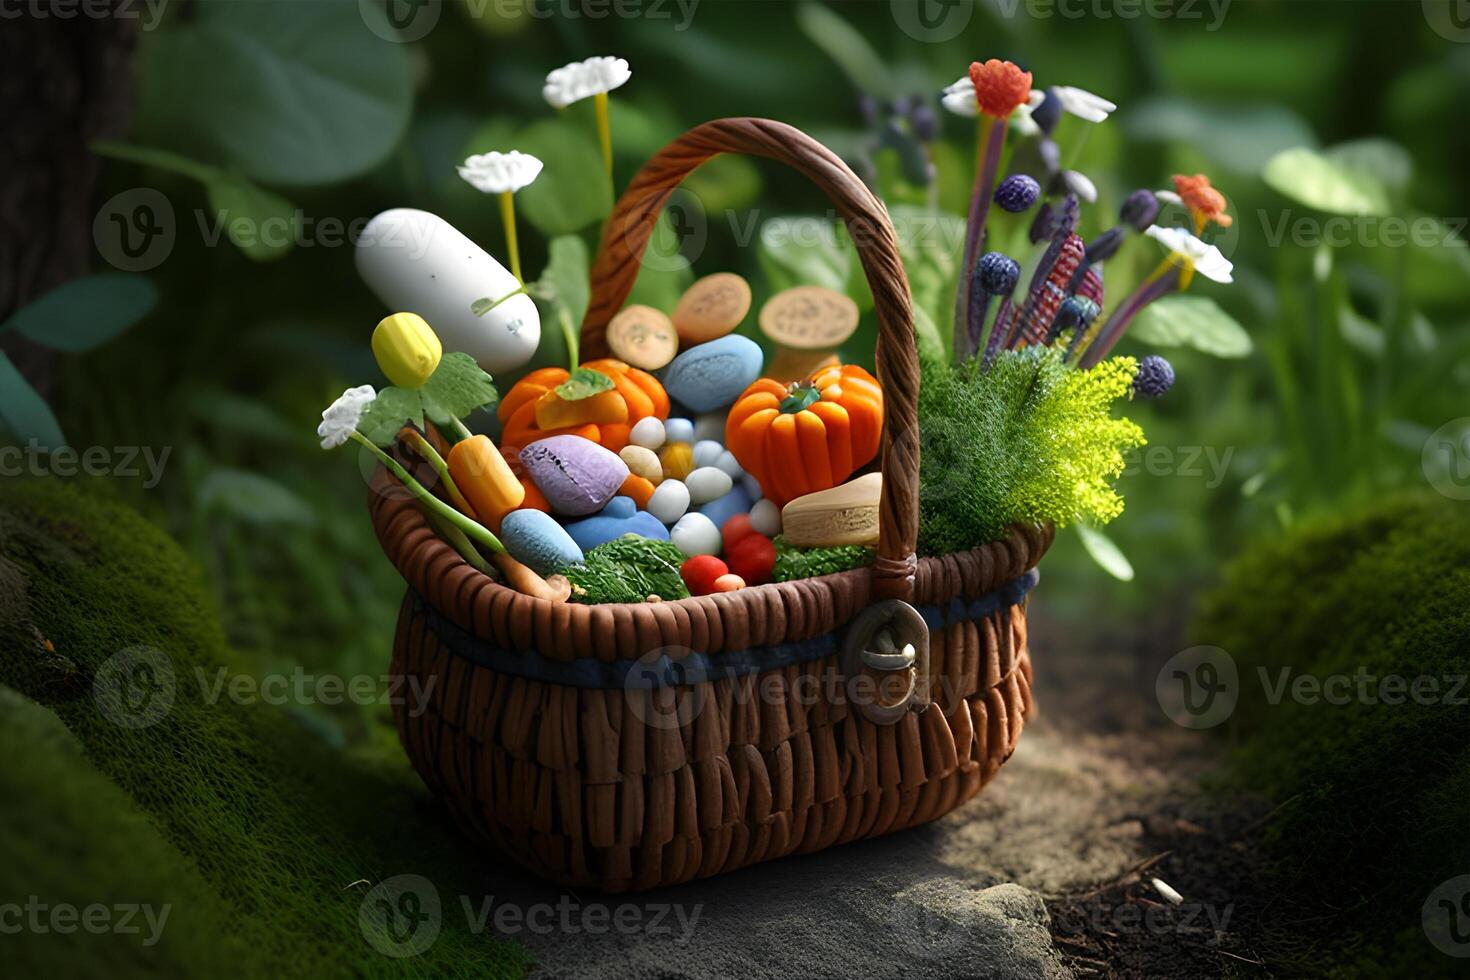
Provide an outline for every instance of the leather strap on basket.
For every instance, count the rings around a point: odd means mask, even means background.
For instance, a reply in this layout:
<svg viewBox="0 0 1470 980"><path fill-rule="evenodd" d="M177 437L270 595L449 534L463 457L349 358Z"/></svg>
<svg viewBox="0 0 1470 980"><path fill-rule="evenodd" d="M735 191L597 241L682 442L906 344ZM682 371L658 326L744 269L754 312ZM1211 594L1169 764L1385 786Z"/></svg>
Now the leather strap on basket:
<svg viewBox="0 0 1470 980"><path fill-rule="evenodd" d="M844 221L857 250L875 302L878 331L875 366L884 390L885 420L880 453L884 477L880 511L880 537L873 584L874 597L907 599L912 595L918 524L919 444L917 422L919 371L909 288L887 209L837 155L793 126L757 118L727 118L701 124L667 145L644 165L618 201L606 225L602 244L591 272L591 302L581 330L582 359L608 356L604 329L626 300L641 267L641 258L661 210L682 180L704 161L721 153L738 153L775 159L802 173L826 194Z"/></svg>

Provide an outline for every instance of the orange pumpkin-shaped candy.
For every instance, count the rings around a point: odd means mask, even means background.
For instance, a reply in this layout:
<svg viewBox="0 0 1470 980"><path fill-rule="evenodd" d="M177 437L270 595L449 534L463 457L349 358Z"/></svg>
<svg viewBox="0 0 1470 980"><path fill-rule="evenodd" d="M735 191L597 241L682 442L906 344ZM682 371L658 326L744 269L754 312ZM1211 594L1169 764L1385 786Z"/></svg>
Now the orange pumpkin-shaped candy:
<svg viewBox="0 0 1470 980"><path fill-rule="evenodd" d="M872 375L856 365L833 365L819 369L804 380L787 385L765 377L752 383L730 409L726 427L726 445L746 472L756 477L765 496L780 506L800 496L839 485L878 454L883 420L883 389Z"/></svg>
<svg viewBox="0 0 1470 980"><path fill-rule="evenodd" d="M550 367L531 372L516 383L500 402L497 413L503 428L501 444L517 451L530 443L553 435L574 434L591 440L616 453L626 446L632 425L650 415L666 420L670 409L669 399L660 382L650 374L616 359L602 359L584 363L581 367L605 375L614 384L611 389L577 399L563 398L556 389L572 377L565 368Z"/></svg>

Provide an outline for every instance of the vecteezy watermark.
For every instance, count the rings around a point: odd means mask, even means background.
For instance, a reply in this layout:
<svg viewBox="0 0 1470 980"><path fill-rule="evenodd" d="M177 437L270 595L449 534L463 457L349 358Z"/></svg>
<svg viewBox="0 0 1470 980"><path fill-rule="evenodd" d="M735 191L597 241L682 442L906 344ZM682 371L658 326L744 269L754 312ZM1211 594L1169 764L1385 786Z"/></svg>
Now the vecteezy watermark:
<svg viewBox="0 0 1470 980"><path fill-rule="evenodd" d="M119 651L102 664L94 676L93 697L104 717L123 728L140 729L148 727L163 719L172 708L176 690L176 678L171 659L161 651L151 647L138 646Z"/></svg>
<svg viewBox="0 0 1470 980"><path fill-rule="evenodd" d="M898 28L914 40L930 43L941 43L954 39L968 26L974 14L975 0L890 0L891 15Z"/></svg>
<svg viewBox="0 0 1470 980"><path fill-rule="evenodd" d="M1032 19L1103 20L1160 20L1204 22L1204 29L1212 33L1221 27L1233 0L993 0L992 7L999 16L1010 21L1021 15Z"/></svg>
<svg viewBox="0 0 1470 980"><path fill-rule="evenodd" d="M47 476L70 478L78 476L131 478L144 477L143 489L153 489L159 484L172 449L166 446L156 451L154 447L120 446L114 447L94 446L79 450L68 446L48 449L32 438L25 446L0 446L0 477Z"/></svg>
<svg viewBox="0 0 1470 980"><path fill-rule="evenodd" d="M274 706L305 705L322 705L330 707L344 704L406 707L409 717L419 717L429 706L437 680L434 675L423 681L417 675L359 675L313 674L298 666L287 672L262 675L231 674L227 667L217 667L212 674L203 667L195 667L194 672L204 703L214 705L225 699L240 705L268 704Z"/></svg>
<svg viewBox="0 0 1470 980"><path fill-rule="evenodd" d="M1441 704L1452 706L1470 706L1470 694L1467 690L1470 674L1426 675L1374 674L1361 664L1352 674L1338 673L1322 676L1306 673L1297 674L1289 665L1270 670L1257 666L1257 673L1267 704L1276 706L1289 699L1293 703L1305 705L1326 704L1340 706L1352 704L1397 706L1410 703L1422 706Z"/></svg>
<svg viewBox="0 0 1470 980"><path fill-rule="evenodd" d="M170 0L0 0L0 22L24 18L36 20L71 20L78 19L139 21L142 31L151 31L160 23Z"/></svg>
<svg viewBox="0 0 1470 980"><path fill-rule="evenodd" d="M1264 240L1273 249L1287 242L1296 247L1316 248L1324 244L1333 247L1359 246L1370 248L1402 248L1408 246L1424 248L1454 247L1463 240L1461 234L1469 222L1464 218L1444 219L1426 216L1408 218L1397 216L1347 215L1325 216L1295 213L1291 208L1278 211L1257 209Z"/></svg>
<svg viewBox="0 0 1470 980"><path fill-rule="evenodd" d="M1470 875L1461 875L1443 882L1430 893L1422 908L1422 926L1431 943L1444 954L1458 958L1470 958Z"/></svg>
<svg viewBox="0 0 1470 980"><path fill-rule="evenodd" d="M50 904L33 894L24 902L0 902L0 935L14 935L22 933L70 935L80 931L95 935L143 935L141 946L152 947L159 941L172 908L168 902L157 907L148 903L93 903L82 906L64 902Z"/></svg>
<svg viewBox="0 0 1470 980"><path fill-rule="evenodd" d="M489 16L501 21L514 22L521 18L601 21L609 18L625 20L673 21L673 31L682 32L688 29L702 0L455 0L473 20L481 20ZM362 19L369 29L385 40L400 43L409 43L423 39L439 24L444 0L358 0Z"/></svg>
<svg viewBox="0 0 1470 980"><path fill-rule="evenodd" d="M1165 715L1177 724L1190 729L1207 729L1221 724L1233 714L1240 692L1239 676L1234 660L1227 651L1215 646L1195 646L1179 652L1166 662L1156 678L1156 697Z"/></svg>
<svg viewBox="0 0 1470 980"><path fill-rule="evenodd" d="M1063 934L1098 933L1165 935L1205 933L1210 937L1204 940L1207 945L1215 945L1226 932L1235 910L1233 902L1223 905L1186 901L1177 905L1152 902L1125 902L1117 904L1090 902L1054 912L1057 929Z"/></svg>
<svg viewBox="0 0 1470 980"><path fill-rule="evenodd" d="M196 208L184 213L186 223L190 217L204 246L214 248L232 245L243 249L330 248L365 245L400 250L410 261L420 259L430 246L438 225L428 222L388 222L368 234L371 217L312 216L301 209L262 217L227 209ZM179 218L169 198L156 188L140 187L118 193L101 207L93 222L93 240L102 259L122 271L146 271L161 265L172 253L179 239Z"/></svg>
<svg viewBox="0 0 1470 980"><path fill-rule="evenodd" d="M1453 500L1470 500L1470 415L1452 420L1439 427L1425 442L1421 456L1422 471L1430 485L1443 496Z"/></svg>
<svg viewBox="0 0 1470 980"><path fill-rule="evenodd" d="M154 188L140 187L120 192L105 202L93 221L93 241L102 258L119 270L133 272L148 271L160 265L171 253L177 238L176 218L172 204L163 193Z"/></svg>
<svg viewBox="0 0 1470 980"><path fill-rule="evenodd" d="M477 896L457 895L457 904L467 930L477 936L491 929L502 936L537 935L617 934L668 937L680 948L689 945L704 907L702 903L689 906L679 903L582 903L565 894L558 901L526 904L496 899L493 895ZM437 888L429 879L416 874L403 874L382 881L368 890L359 908L359 926L364 939L378 952L397 958L420 955L432 945L443 927L446 911Z"/></svg>
<svg viewBox="0 0 1470 980"><path fill-rule="evenodd" d="M1458 43L1470 43L1470 3L1465 0L1422 0L1422 8L1425 19L1433 31L1447 40Z"/></svg>
<svg viewBox="0 0 1470 980"><path fill-rule="evenodd" d="M1125 466L1121 475L1133 475L1142 472L1154 477L1175 476L1186 478L1204 478L1206 489L1214 489L1223 484L1236 448L1228 445L1221 454L1214 446L1174 446L1150 445L1143 449L1135 448L1124 452Z"/></svg>

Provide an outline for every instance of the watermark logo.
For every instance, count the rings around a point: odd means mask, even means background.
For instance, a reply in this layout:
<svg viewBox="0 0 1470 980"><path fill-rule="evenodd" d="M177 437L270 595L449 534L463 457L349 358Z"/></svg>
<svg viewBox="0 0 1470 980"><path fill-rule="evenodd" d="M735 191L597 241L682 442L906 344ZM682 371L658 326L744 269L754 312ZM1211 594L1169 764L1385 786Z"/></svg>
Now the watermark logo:
<svg viewBox="0 0 1470 980"><path fill-rule="evenodd" d="M1470 43L1470 0L1421 0L1425 19L1434 32L1447 40L1457 43Z"/></svg>
<svg viewBox="0 0 1470 980"><path fill-rule="evenodd" d="M974 13L974 0L890 0L891 14L899 29L915 40L928 43L941 43L954 39L969 25Z"/></svg>
<svg viewBox="0 0 1470 980"><path fill-rule="evenodd" d="M366 941L377 951L393 958L406 958L419 955L429 948L437 938L442 925L442 913L439 893L431 881L417 874L403 874L381 881L365 895L359 909L359 928Z"/></svg>
<svg viewBox="0 0 1470 980"><path fill-rule="evenodd" d="M1164 713L1177 724L1189 729L1207 729L1219 725L1232 715L1239 699L1240 687L1237 666L1229 653L1221 648L1212 646L1197 646L1178 652L1165 663L1156 680L1156 696Z"/></svg>
<svg viewBox="0 0 1470 980"><path fill-rule="evenodd" d="M153 188L140 187L122 191L108 200L96 214L93 224L93 239L99 254L110 264L121 271L138 272L151 270L166 260L171 253L177 238L176 219L172 204L163 193Z"/></svg>
<svg viewBox="0 0 1470 980"><path fill-rule="evenodd" d="M38 935L71 935L80 931L93 935L142 936L141 946L150 948L159 942L172 908L172 904L120 903L112 905L94 903L82 906L64 902L50 903L42 900L40 896L30 895L24 904L13 902L0 904L0 935L14 935L26 932Z"/></svg>
<svg viewBox="0 0 1470 980"><path fill-rule="evenodd" d="M128 729L147 728L164 718L172 708L176 686L175 672L170 658L160 650L144 645L122 650L108 659L96 673L93 686L94 697L102 714L115 724Z"/></svg>
<svg viewBox="0 0 1470 980"><path fill-rule="evenodd" d="M363 21L372 32L384 40L396 43L410 43L423 39L437 26L442 12L443 0L358 0L359 12Z"/></svg>
<svg viewBox="0 0 1470 980"><path fill-rule="evenodd" d="M1428 482L1440 494L1452 500L1470 500L1470 417L1462 417L1450 421L1439 427L1424 444L1421 457L1422 470Z"/></svg>
<svg viewBox="0 0 1470 980"><path fill-rule="evenodd" d="M33 20L72 20L76 19L134 21L141 22L140 29L145 32L154 30L162 20L169 0L0 0L0 21L16 20L22 18Z"/></svg>
<svg viewBox="0 0 1470 980"><path fill-rule="evenodd" d="M1449 956L1459 958L1470 958L1470 875L1461 875L1443 882L1427 898L1422 909L1422 924L1427 937L1437 949Z"/></svg>

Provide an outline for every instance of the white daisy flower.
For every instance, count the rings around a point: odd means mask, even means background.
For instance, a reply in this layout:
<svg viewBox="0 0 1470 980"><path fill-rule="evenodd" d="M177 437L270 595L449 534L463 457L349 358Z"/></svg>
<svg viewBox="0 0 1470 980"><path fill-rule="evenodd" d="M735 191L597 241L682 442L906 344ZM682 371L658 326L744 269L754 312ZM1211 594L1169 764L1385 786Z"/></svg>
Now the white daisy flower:
<svg viewBox="0 0 1470 980"><path fill-rule="evenodd" d="M1145 234L1157 240L1172 252L1185 256L1199 274L1219 283L1232 283L1233 264L1225 258L1216 246L1207 243L1182 229L1153 225L1145 230Z"/></svg>
<svg viewBox="0 0 1470 980"><path fill-rule="evenodd" d="M543 96L550 105L559 109L595 95L607 93L622 86L630 79L631 73L628 63L625 59L609 56L602 56L571 63L549 73L543 88Z"/></svg>
<svg viewBox="0 0 1470 980"><path fill-rule="evenodd" d="M459 176L481 192L497 194L515 192L533 182L543 169L543 162L534 156L516 151L506 153L492 152L470 156L458 169Z"/></svg>
<svg viewBox="0 0 1470 980"><path fill-rule="evenodd" d="M356 429L366 409L376 399L376 392L372 385L362 385L347 390L322 413L322 422L317 430L323 449L333 449L346 443Z"/></svg>
<svg viewBox="0 0 1470 980"><path fill-rule="evenodd" d="M969 118L976 118L979 114L978 104L974 84L970 77L967 75L943 89L941 96L941 103L947 110L955 114ZM1012 116L1013 121L1024 114L1028 123L1030 111L1040 104L1045 96L1045 91L1034 89L1030 92L1027 104L1017 108Z"/></svg>

